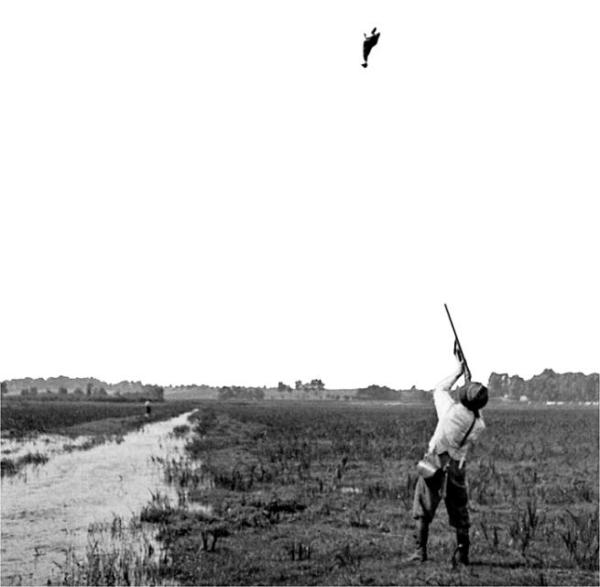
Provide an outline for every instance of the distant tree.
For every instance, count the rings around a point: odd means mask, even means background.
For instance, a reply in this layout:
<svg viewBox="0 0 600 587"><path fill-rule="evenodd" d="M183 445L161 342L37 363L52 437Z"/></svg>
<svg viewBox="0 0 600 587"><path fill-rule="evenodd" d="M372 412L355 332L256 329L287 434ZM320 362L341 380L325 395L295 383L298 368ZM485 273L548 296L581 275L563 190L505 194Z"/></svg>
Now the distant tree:
<svg viewBox="0 0 600 587"><path fill-rule="evenodd" d="M586 401L599 401L599 373L595 373L587 377L586 382L585 395Z"/></svg>
<svg viewBox="0 0 600 587"><path fill-rule="evenodd" d="M392 389L386 386L382 386L373 384L366 388L362 388L357 391L357 397L370 399L377 400L388 400L397 398L397 393Z"/></svg>
<svg viewBox="0 0 600 587"><path fill-rule="evenodd" d="M86 395L91 397L93 389L93 385L91 381L88 381L86 385Z"/></svg>
<svg viewBox="0 0 600 587"><path fill-rule="evenodd" d="M249 399L258 400L264 399L264 389L260 388L249 388L248 393Z"/></svg>
<svg viewBox="0 0 600 587"><path fill-rule="evenodd" d="M511 377L510 381L511 391L511 395L521 398L521 395L527 395L527 387L522 377L516 375Z"/></svg>
<svg viewBox="0 0 600 587"><path fill-rule="evenodd" d="M229 399L234 397L234 391L231 387L227 386L222 386L219 390L219 399L226 400L224 399Z"/></svg>
<svg viewBox="0 0 600 587"><path fill-rule="evenodd" d="M35 386L31 386L29 390L29 395L34 396L36 396L38 393L38 388Z"/></svg>
<svg viewBox="0 0 600 587"><path fill-rule="evenodd" d="M29 389L27 388L23 389L22 389L20 393L21 396L25 396L24 397L29 395Z"/></svg>
<svg viewBox="0 0 600 587"><path fill-rule="evenodd" d="M598 401L599 392L598 385L599 376L596 372L588 376L581 373L566 373L562 374L556 373L551 369L546 369L541 373L528 380L524 380L518 375L511 376L493 373L490 376L488 386L491 396L505 396L517 401L523 394L533 401Z"/></svg>
<svg viewBox="0 0 600 587"><path fill-rule="evenodd" d="M290 391L292 390L291 386L288 385L280 381L278 384L278 391L282 392L285 391Z"/></svg>
<svg viewBox="0 0 600 587"><path fill-rule="evenodd" d="M74 395L77 396L83 396L84 394L83 390L81 388L77 387L73 392Z"/></svg>
<svg viewBox="0 0 600 587"><path fill-rule="evenodd" d="M62 386L58 389L59 396L60 395L66 395L68 394L68 390L66 387Z"/></svg>
<svg viewBox="0 0 600 587"><path fill-rule="evenodd" d="M297 380L295 383L295 388L296 390L300 390L303 389L303 384L301 380Z"/></svg>
<svg viewBox="0 0 600 587"><path fill-rule="evenodd" d="M7 394L8 392L8 386L6 381L2 381L0 384L0 394L3 395Z"/></svg>
<svg viewBox="0 0 600 587"><path fill-rule="evenodd" d="M164 388L160 386L156 385L149 385L144 387L143 393L144 397L153 401L164 401Z"/></svg>
<svg viewBox="0 0 600 587"><path fill-rule="evenodd" d="M504 385L504 380L507 375L503 374L492 373L489 378L488 383L488 389L491 397L500 397L508 393Z"/></svg>
<svg viewBox="0 0 600 587"><path fill-rule="evenodd" d="M545 369L542 373L531 378L528 383L528 391L527 395L532 399L537 400L548 400L555 401L561 399L560 397L558 385L558 375L551 369Z"/></svg>

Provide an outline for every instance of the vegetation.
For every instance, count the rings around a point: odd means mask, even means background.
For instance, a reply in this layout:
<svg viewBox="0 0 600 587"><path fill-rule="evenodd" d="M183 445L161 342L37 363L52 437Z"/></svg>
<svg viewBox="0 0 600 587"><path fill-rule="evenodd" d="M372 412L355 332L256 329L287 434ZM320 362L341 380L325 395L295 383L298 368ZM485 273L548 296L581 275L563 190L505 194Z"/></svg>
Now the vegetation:
<svg viewBox="0 0 600 587"><path fill-rule="evenodd" d="M92 524L88 531L88 541L85 556L79 560L72 550L67 551L64 564L58 565L59 569L48 581L48 585L171 585L175 584L166 580L160 566L164 563L164 554L156 549L156 543L144 528L142 522L134 517L127 525L120 517L116 516L110 522L103 524Z"/></svg>
<svg viewBox="0 0 600 587"><path fill-rule="evenodd" d="M538 401L584 401L599 402L599 373L587 375L580 373L569 373L559 374L550 369L546 369L540 374L526 380L517 375L512 375L491 373L488 385L490 396L501 397L505 396L511 399L518 399L522 396L526 396L529 400Z"/></svg>
<svg viewBox="0 0 600 587"><path fill-rule="evenodd" d="M396 401L419 401L421 402L429 400L429 396L428 392L418 389L414 386L409 390L395 390L388 387L373 384L367 387L357 390L356 397L358 399Z"/></svg>
<svg viewBox="0 0 600 587"><path fill-rule="evenodd" d="M17 474L20 469L27 465L41 465L46 463L49 459L49 457L36 451L35 453L28 453L16 459L7 458L5 457L0 460L0 475L3 477Z"/></svg>
<svg viewBox="0 0 600 587"><path fill-rule="evenodd" d="M252 403L214 403L197 413L187 458L165 462L165 478L179 489L177 505L156 498L145 511L145 520L155 524L167 556L162 571L164 578L186 584L598 584L598 411L577 407L559 411L551 408L521 409L497 407L486 411L487 433L471 456L468 473L472 515L472 566L465 570L452 570L450 561L455 542L442 506L431 530L429 563L403 567L401 557L413 549L413 524L410 513L416 475L414 468L436 423L430 406L354 406L346 404Z"/></svg>
<svg viewBox="0 0 600 587"><path fill-rule="evenodd" d="M73 378L60 376L47 378L28 378L8 380L0 382L2 396L18 395L29 398L60 396L60 400L68 397L80 399L92 399L96 400L108 397L114 400L116 398L143 401L147 399L154 401L164 401L164 388L160 386L143 384L139 382L124 381L114 384L109 384L94 378Z"/></svg>
<svg viewBox="0 0 600 587"><path fill-rule="evenodd" d="M233 399L240 400L259 400L264 399L264 388L256 387L232 386L224 386L219 389L218 396L220 400L229 400Z"/></svg>
<svg viewBox="0 0 600 587"><path fill-rule="evenodd" d="M25 436L37 433L58 433L73 436L86 435L121 434L134 429L150 421L163 420L192 409L190 402L180 402L158 403L154 405L150 418L146 418L143 407L139 403L112 401L80 401L32 399L9 398L5 397L2 401L0 412L2 434L14 437Z"/></svg>
<svg viewBox="0 0 600 587"><path fill-rule="evenodd" d="M343 585L366 584L598 584L598 497L598 409L573 406L564 408L491 405L484 413L488 429L469 459L468 473L471 510L472 566L454 571L450 563L455 541L442 505L431 530L429 563L404 565L401 559L413 549L413 523L410 512L416 478L415 465L433 431L436 419L431 405L395 405L318 402L238 402L165 403L156 406L152 418L163 418L201 406L190 424L178 427L173 434L189 436L185 455L161 459L165 478L177 491L174 503L158 493L124 532L122 520L101 530L112 535L112 541L99 540L99 527L91 528L86 556L78 561L71 552L53 584L264 584ZM75 431L94 426L106 430L111 421L139 426L146 421L140 405L99 403L29 401L2 402L2 422L23 422L31 430L39 430L41 421L51 431ZM112 409L137 409L137 415L105 416ZM95 421L76 412L96 406ZM2 462L3 474L16 464ZM43 456L26 455L32 463Z"/></svg>
<svg viewBox="0 0 600 587"><path fill-rule="evenodd" d="M56 400L52 401L15 398L3 398L0 412L2 433L3 437L18 438L33 436L40 433L52 433L65 435L71 437L85 436L89 437L84 443L77 445L76 450L85 450L109 440L121 441L124 434L151 422L167 419L194 408L190 402L172 402L155 404L150 417L146 417L144 408L139 403L123 402L92 401L78 402L69 400L63 401ZM17 458L3 457L0 462L0 473L1 477L15 475L25 466L31 464L40 465L48 461L47 455L36 452L26 454ZM174 432L179 435L185 433L185 428ZM65 450L73 450L76 448L65 444Z"/></svg>

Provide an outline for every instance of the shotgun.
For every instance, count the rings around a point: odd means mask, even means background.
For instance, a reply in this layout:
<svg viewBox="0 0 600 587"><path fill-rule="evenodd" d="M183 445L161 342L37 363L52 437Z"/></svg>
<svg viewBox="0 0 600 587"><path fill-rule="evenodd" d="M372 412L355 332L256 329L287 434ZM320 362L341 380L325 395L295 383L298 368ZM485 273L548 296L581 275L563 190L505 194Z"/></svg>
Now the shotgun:
<svg viewBox="0 0 600 587"><path fill-rule="evenodd" d="M467 362L464 352L461 345L455 328L448 308L446 304L443 305L445 309L453 331L455 339L455 343L457 347L461 357L464 366L465 372L465 379L470 382L471 379L471 373L469 368Z"/></svg>

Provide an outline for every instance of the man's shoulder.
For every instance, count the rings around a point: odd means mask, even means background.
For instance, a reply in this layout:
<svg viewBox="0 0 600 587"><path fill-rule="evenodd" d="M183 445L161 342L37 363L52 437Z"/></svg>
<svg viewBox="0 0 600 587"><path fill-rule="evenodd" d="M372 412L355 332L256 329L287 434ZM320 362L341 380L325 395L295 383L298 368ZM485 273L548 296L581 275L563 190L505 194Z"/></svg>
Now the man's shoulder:
<svg viewBox="0 0 600 587"><path fill-rule="evenodd" d="M443 387L436 387L433 391L433 395L439 397L449 398L453 403L456 403L452 396L451 391L450 389L447 389Z"/></svg>
<svg viewBox="0 0 600 587"><path fill-rule="evenodd" d="M460 416L463 420L467 420L472 421L475 417L477 423L482 418L476 418L475 414L471 410L465 406L459 401L455 401L454 404L454 409Z"/></svg>
<svg viewBox="0 0 600 587"><path fill-rule="evenodd" d="M438 412L438 416L440 416L455 405L456 403L452 397L449 390L441 388L435 388L433 394L434 403Z"/></svg>

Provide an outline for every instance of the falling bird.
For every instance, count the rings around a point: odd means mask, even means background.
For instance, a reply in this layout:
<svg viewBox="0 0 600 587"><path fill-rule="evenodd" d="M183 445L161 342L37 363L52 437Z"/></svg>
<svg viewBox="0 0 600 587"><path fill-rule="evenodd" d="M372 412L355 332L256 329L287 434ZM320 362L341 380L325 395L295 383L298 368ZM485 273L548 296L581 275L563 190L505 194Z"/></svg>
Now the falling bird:
<svg viewBox="0 0 600 587"><path fill-rule="evenodd" d="M380 34L375 26L372 30L370 35L364 34L365 38L363 42L363 53L364 63L362 63L362 67L366 68L368 65L368 57L370 53L373 48L377 43L379 39Z"/></svg>

